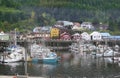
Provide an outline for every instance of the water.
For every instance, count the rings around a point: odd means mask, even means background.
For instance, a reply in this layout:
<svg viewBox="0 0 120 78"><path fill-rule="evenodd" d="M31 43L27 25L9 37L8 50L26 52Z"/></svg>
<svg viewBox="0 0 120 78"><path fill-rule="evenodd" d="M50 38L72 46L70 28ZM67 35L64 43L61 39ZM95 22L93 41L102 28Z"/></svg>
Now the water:
<svg viewBox="0 0 120 78"><path fill-rule="evenodd" d="M28 62L27 65L27 71L30 77L31 76L39 76L51 78L119 78L120 76L120 67L119 63L114 63L109 61L109 60L102 58L95 58L90 55L86 54L74 54L74 55L70 53L61 53L62 58L60 62L59 63L51 64L45 64L38 62L40 63L34 62ZM19 62L17 63L12 63L0 64L0 75L15 75L16 73L22 75L26 74L25 73L25 63L23 62Z"/></svg>

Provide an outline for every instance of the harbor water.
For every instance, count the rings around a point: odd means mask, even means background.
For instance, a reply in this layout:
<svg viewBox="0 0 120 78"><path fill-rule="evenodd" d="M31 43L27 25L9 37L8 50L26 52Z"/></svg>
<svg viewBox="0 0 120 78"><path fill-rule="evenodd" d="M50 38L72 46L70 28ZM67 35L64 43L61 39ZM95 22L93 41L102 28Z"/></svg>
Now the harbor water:
<svg viewBox="0 0 120 78"><path fill-rule="evenodd" d="M106 58L94 58L96 57L89 55L91 54L82 53L84 54L73 54L69 52L60 52L59 54L61 57L60 61L57 63L45 63L47 64L40 62L27 62L27 72L29 76L48 77L46 78L120 78L120 65L119 63L115 63L110 61ZM0 66L0 75L13 75L17 74L24 75L26 71L25 68L26 70L25 62L16 62L14 63L3 63L5 64L1 63Z"/></svg>

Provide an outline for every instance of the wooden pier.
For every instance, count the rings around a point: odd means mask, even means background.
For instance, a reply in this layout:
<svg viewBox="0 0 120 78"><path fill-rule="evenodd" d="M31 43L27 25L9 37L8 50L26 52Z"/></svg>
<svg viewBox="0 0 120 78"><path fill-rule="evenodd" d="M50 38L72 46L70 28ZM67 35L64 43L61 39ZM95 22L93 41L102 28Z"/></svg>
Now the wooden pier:
<svg viewBox="0 0 120 78"><path fill-rule="evenodd" d="M45 45L51 49L56 50L68 50L70 45L73 43L74 43L78 42L74 40L68 40L54 39L45 40L39 39L36 39L32 40L17 40L17 44L22 45L20 46L25 46L31 44L35 42L38 43L44 43L44 45ZM97 41L99 40L96 40L92 41L88 41L96 45L99 44L106 44L112 46L116 45L116 44L120 46L120 40L103 40ZM0 52L1 50L2 49L7 46L14 43L14 41L10 40L12 41L8 40L10 41L0 41Z"/></svg>
<svg viewBox="0 0 120 78"><path fill-rule="evenodd" d="M4 75L0 75L0 78L44 78L46 77L41 77L29 76L25 77L27 76L10 76Z"/></svg>

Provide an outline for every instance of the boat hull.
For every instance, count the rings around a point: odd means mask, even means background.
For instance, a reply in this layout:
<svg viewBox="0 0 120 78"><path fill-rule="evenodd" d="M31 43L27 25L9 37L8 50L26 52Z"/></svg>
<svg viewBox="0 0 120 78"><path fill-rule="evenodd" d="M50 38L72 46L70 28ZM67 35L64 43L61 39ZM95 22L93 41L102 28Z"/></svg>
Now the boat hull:
<svg viewBox="0 0 120 78"><path fill-rule="evenodd" d="M5 63L10 63L22 61L22 59L6 59L4 60L0 60L0 62Z"/></svg>
<svg viewBox="0 0 120 78"><path fill-rule="evenodd" d="M57 63L59 60L59 58L46 58L42 59L34 58L33 57L32 62L37 62L50 63Z"/></svg>
<svg viewBox="0 0 120 78"><path fill-rule="evenodd" d="M58 62L58 58L52 58L54 59L46 58L44 60L43 58L43 63L54 63Z"/></svg>

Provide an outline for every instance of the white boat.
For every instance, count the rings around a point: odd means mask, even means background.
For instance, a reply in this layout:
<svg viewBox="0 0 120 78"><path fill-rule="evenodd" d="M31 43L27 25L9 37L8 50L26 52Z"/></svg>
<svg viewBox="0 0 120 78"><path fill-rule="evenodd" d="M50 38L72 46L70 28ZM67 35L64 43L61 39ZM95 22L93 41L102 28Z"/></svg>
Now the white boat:
<svg viewBox="0 0 120 78"><path fill-rule="evenodd" d="M108 57L103 59L108 63L119 63L120 59L120 57Z"/></svg>
<svg viewBox="0 0 120 78"><path fill-rule="evenodd" d="M14 46L14 50L12 46L10 50L10 47L8 51L7 49L2 55L0 59L0 61L6 63L15 62L22 61L24 58L25 49L23 47L19 47L17 45L16 48Z"/></svg>
<svg viewBox="0 0 120 78"><path fill-rule="evenodd" d="M7 47L6 49L2 54L0 58L0 61L3 62L7 63L20 61L24 59L25 55L25 48L18 45L17 46L17 42L16 39L17 41L16 36L16 28L15 31L15 35L14 44Z"/></svg>
<svg viewBox="0 0 120 78"><path fill-rule="evenodd" d="M108 57L117 55L119 53L111 49L107 49L109 50L106 50L103 54L104 57Z"/></svg>
<svg viewBox="0 0 120 78"><path fill-rule="evenodd" d="M91 55L95 55L97 57L116 57L120 56L120 53L113 50L109 48L105 51L103 52L98 51L97 53L97 51L91 52Z"/></svg>
<svg viewBox="0 0 120 78"><path fill-rule="evenodd" d="M76 43L72 43L69 47L70 47L70 51L74 53L76 53L89 52L95 50L96 48L93 44L87 43L80 42Z"/></svg>
<svg viewBox="0 0 120 78"><path fill-rule="evenodd" d="M102 57L103 55L103 54L99 52L93 51L93 53L92 51L90 55L92 55L96 57Z"/></svg>

